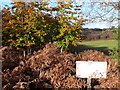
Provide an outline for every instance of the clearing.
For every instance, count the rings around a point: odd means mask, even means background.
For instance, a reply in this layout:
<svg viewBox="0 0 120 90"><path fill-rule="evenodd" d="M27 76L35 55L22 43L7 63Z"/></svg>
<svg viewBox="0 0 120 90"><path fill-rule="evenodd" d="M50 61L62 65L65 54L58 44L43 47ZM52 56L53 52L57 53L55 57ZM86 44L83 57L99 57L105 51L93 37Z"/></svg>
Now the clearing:
<svg viewBox="0 0 120 90"><path fill-rule="evenodd" d="M75 47L74 46L74 50L79 53L80 52L84 51L85 50L91 50L89 49L101 51L105 53L107 56L108 54L108 50L113 50L118 49L118 41L116 40L99 40L95 41L85 41L76 43L79 45Z"/></svg>

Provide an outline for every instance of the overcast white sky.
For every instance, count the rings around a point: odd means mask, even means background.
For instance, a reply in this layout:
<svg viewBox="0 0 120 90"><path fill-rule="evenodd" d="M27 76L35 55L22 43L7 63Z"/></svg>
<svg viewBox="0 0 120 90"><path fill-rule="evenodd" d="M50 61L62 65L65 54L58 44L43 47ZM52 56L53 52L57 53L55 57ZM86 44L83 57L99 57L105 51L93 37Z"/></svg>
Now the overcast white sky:
<svg viewBox="0 0 120 90"><path fill-rule="evenodd" d="M85 28L101 28L102 29L111 27L111 26L118 26L118 22L116 21L115 23L114 21L112 25L111 24L111 23L104 21L105 22L92 23L87 24L82 27Z"/></svg>

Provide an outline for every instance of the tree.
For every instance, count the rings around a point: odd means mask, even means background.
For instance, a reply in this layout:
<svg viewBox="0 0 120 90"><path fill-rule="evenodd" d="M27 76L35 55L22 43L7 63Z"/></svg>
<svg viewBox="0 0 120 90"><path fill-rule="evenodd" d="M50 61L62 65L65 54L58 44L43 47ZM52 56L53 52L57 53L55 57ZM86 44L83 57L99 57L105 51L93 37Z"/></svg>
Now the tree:
<svg viewBox="0 0 120 90"><path fill-rule="evenodd" d="M82 26L81 26L84 21L84 19L80 17L77 18L75 15L76 13L70 9L73 7L72 2L64 3L58 3L58 6L56 7L52 7L50 8L47 2L40 2L42 3L34 2L29 3L23 2L16 2L14 3L13 4L12 9L8 8L4 8L2 12L3 14L3 32L2 30L3 36L3 45L12 46L18 49L22 49L25 51L38 46L42 48L43 48L46 43L56 41L58 46L62 49L68 49L68 46L72 44L76 45L75 44L76 41L79 40L79 34L82 30ZM52 14L56 12L57 11L56 15L54 15Z"/></svg>

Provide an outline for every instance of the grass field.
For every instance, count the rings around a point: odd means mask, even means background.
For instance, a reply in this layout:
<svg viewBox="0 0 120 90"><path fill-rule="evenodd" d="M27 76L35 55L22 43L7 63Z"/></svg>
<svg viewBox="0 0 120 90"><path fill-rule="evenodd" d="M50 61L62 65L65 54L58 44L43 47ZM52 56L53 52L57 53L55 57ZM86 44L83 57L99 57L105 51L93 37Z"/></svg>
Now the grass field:
<svg viewBox="0 0 120 90"><path fill-rule="evenodd" d="M80 52L87 50L92 50L90 49L94 50L97 50L103 52L105 53L103 54L109 55L108 50L113 50L113 51L117 49L118 49L118 41L116 40L100 40L96 41L88 41L78 42L78 46L74 48L75 51L79 53Z"/></svg>
<svg viewBox="0 0 120 90"><path fill-rule="evenodd" d="M97 48L102 47L106 47L108 49L114 49L114 48L118 49L118 41L116 40L100 40L96 41L89 41L79 42L78 45L85 45L89 47L97 47L95 48L99 47Z"/></svg>

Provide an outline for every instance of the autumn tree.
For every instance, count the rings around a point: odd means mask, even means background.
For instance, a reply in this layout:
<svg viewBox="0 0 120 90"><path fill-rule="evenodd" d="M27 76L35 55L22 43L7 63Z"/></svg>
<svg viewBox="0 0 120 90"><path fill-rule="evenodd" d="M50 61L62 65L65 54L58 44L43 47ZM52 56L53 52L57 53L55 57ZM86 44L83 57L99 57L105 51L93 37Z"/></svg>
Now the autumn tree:
<svg viewBox="0 0 120 90"><path fill-rule="evenodd" d="M27 2L17 2L13 3L12 9L8 8L4 8L2 12L3 22L3 45L12 46L18 49L23 49L24 51L28 50L28 52L32 49L30 48L39 47L43 48L46 43L56 41L57 44L61 49L62 52L62 49L68 49L69 45L75 45L76 40L80 40L79 35L81 33L82 29L82 24L84 21L85 20L81 17L76 17L75 14L75 10L70 10L74 7L73 6L72 2L60 3L58 3L57 7L49 7L49 4L46 2L39 3L37 2L25 3ZM56 12L57 12L55 15L53 14Z"/></svg>

